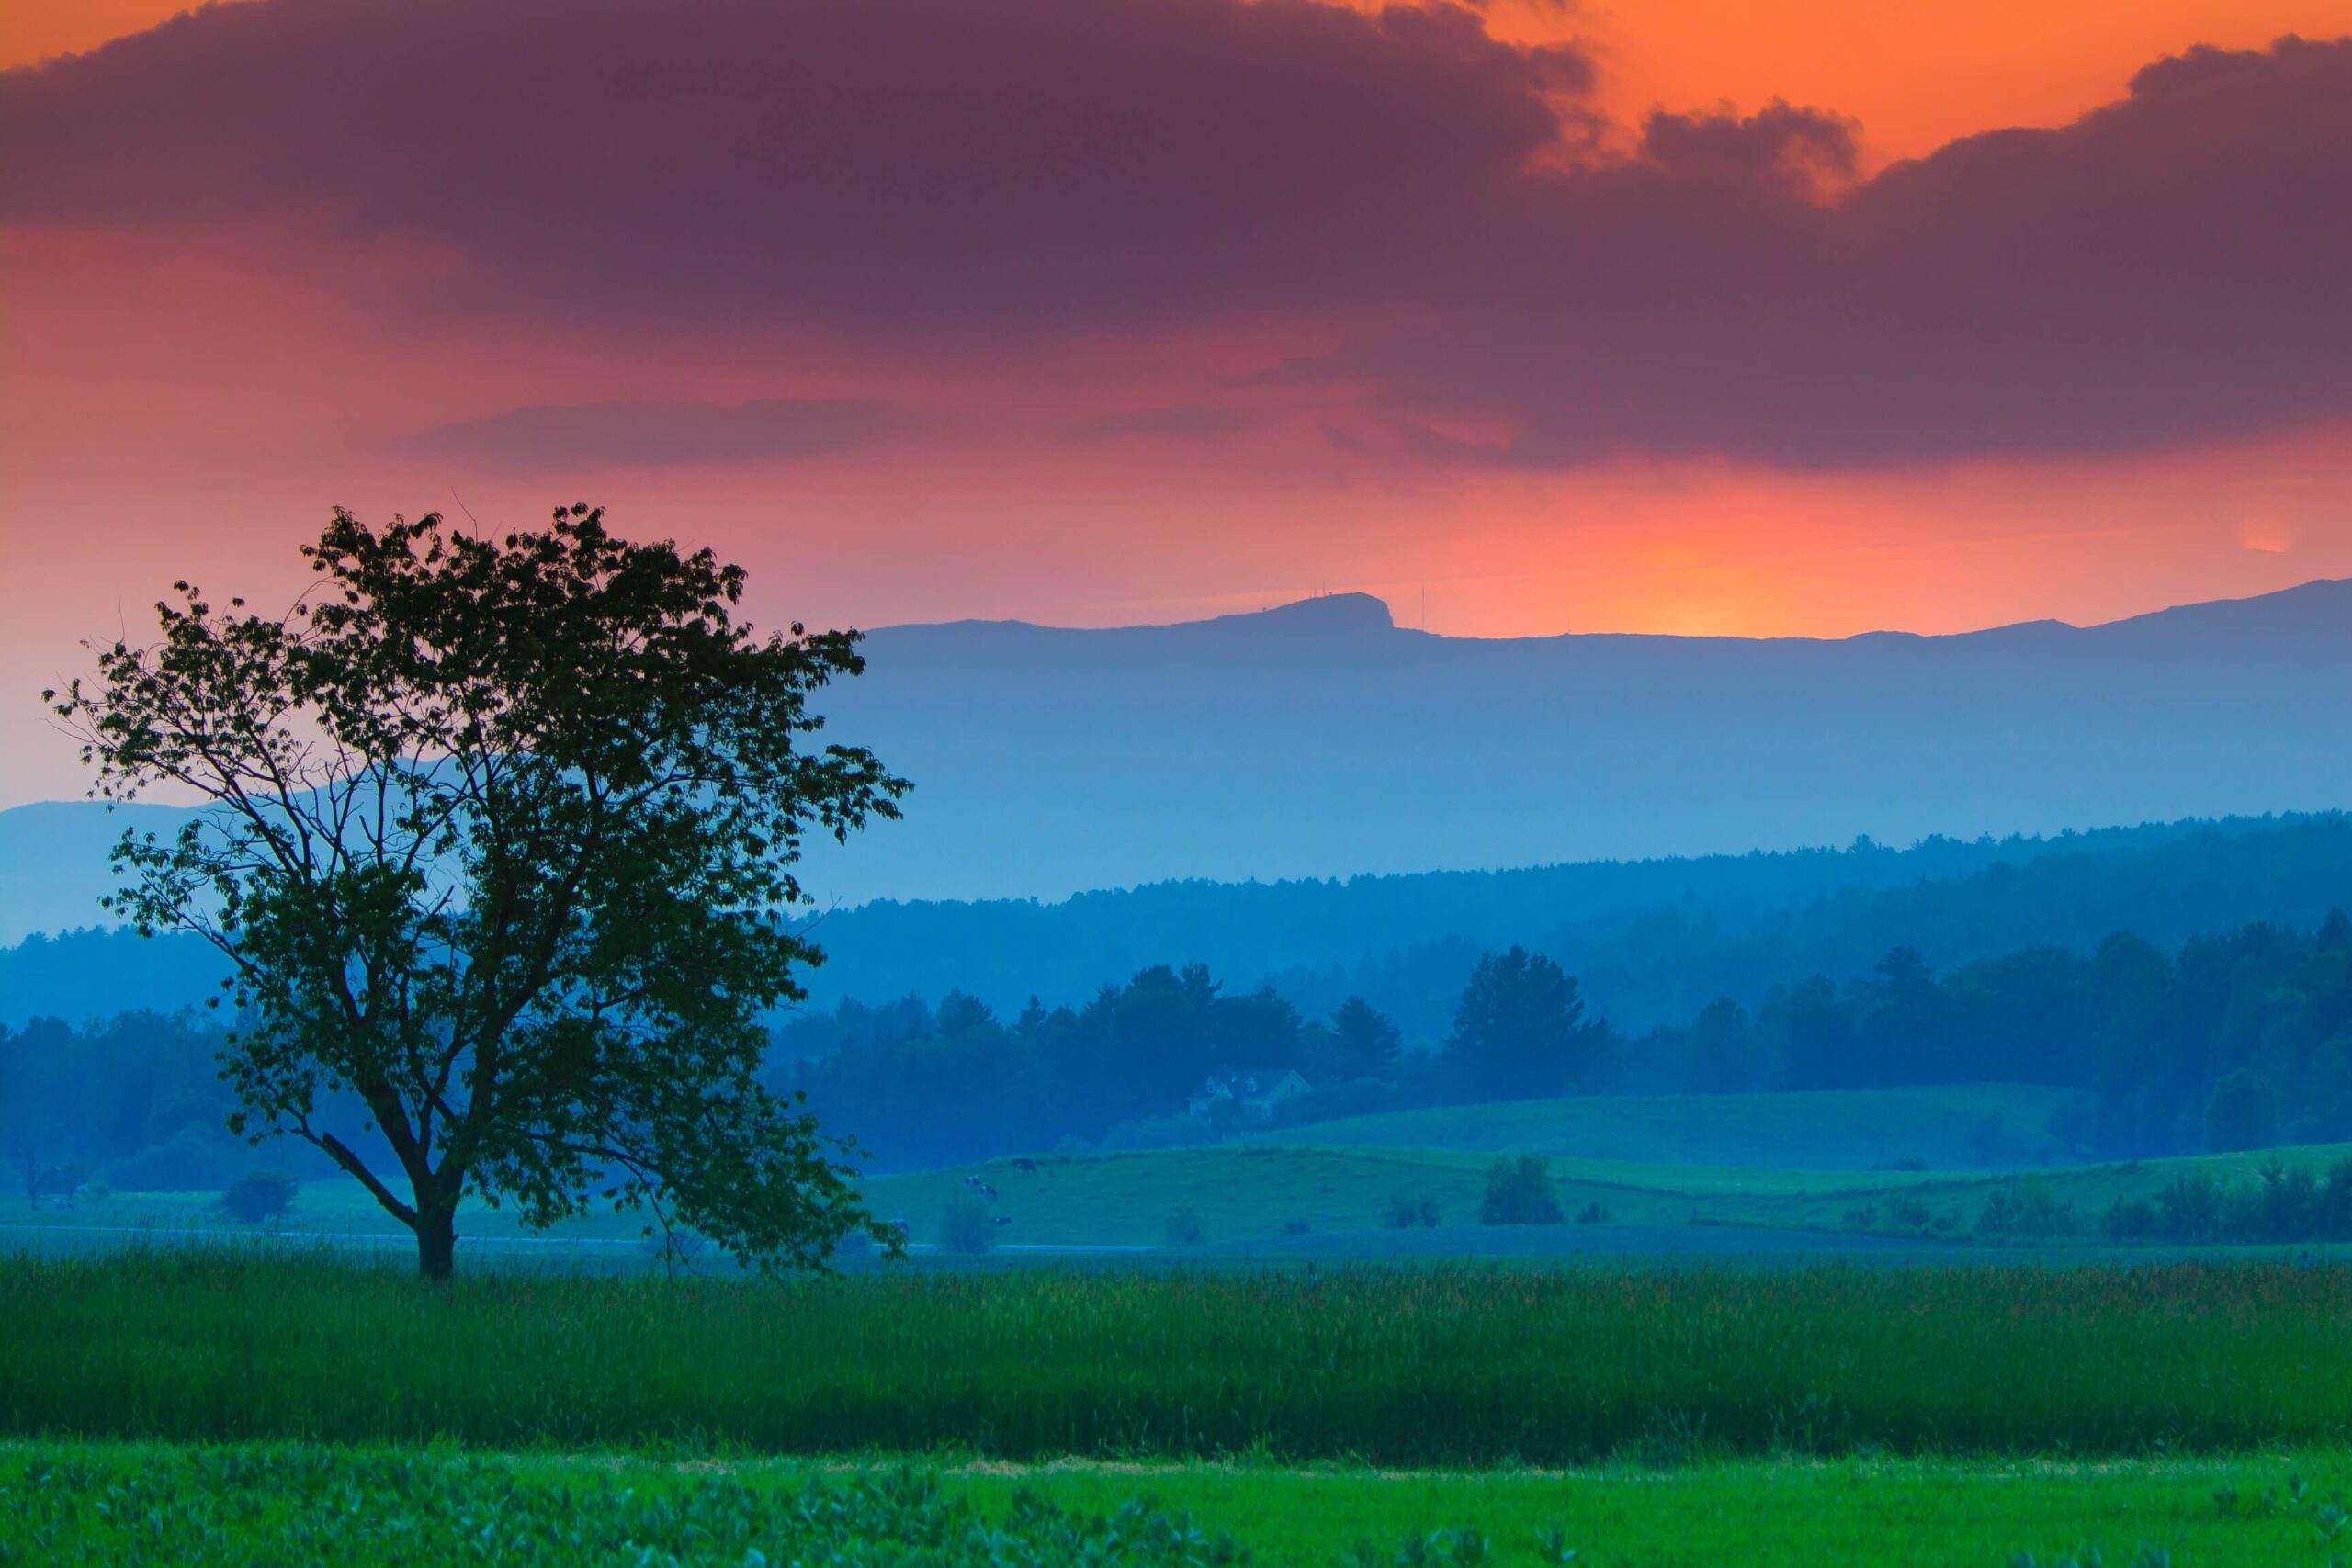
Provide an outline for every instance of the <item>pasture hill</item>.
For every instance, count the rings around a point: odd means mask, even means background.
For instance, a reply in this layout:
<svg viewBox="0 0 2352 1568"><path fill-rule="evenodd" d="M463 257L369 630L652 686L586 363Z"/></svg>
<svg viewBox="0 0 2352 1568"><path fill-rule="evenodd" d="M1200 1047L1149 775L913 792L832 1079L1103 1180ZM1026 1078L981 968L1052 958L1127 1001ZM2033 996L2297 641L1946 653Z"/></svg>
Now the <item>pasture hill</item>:
<svg viewBox="0 0 2352 1568"><path fill-rule="evenodd" d="M870 1179L864 1186L873 1211L903 1225L919 1258L969 1265L990 1254L1031 1261L1101 1252L1178 1261L1700 1258L1730 1263L1866 1258L1955 1262L1997 1259L2021 1249L2123 1261L2190 1249L2284 1244L2332 1252L2352 1238L2352 1145L2324 1145L2090 1165L2068 1163L2042 1124L2056 1097L2032 1086L1974 1085L1813 1093L1543 1100L1354 1118L1212 1146L1012 1157ZM285 1243L396 1247L406 1236L355 1182L339 1176L303 1184L290 1209L259 1232L241 1231L211 1192L115 1192L64 1209L28 1207L0 1222L10 1248L68 1252L253 1235ZM537 1234L511 1213L468 1200L459 1223L469 1257L639 1271L651 1256L639 1217L593 1213ZM1555 1210L1548 1223L1488 1224L1483 1203L1497 1159L1539 1156Z"/></svg>

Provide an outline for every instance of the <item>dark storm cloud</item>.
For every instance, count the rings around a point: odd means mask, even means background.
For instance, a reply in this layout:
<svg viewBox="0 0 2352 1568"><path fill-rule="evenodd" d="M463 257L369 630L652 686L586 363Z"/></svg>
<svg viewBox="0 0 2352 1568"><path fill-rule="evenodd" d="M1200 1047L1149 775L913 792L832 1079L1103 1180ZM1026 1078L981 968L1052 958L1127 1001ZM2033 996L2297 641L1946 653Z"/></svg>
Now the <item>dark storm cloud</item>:
<svg viewBox="0 0 2352 1568"><path fill-rule="evenodd" d="M708 321L763 310L892 333L1128 321L1362 294L1376 258L1423 216L1507 174L1556 134L1547 98L1589 83L1580 57L1492 44L1466 10L1399 10L1374 19L1299 0L260 0L188 17L77 60L9 74L0 87L0 212L11 218L154 220L321 210L354 231L419 231L463 246L512 284L512 304Z"/></svg>
<svg viewBox="0 0 2352 1568"><path fill-rule="evenodd" d="M633 400L525 407L435 427L411 437L412 449L480 460L495 468L518 471L570 470L600 466L634 467L762 461L812 457L851 450L907 429L915 422L904 412L876 403L851 400L774 399L726 404Z"/></svg>
<svg viewBox="0 0 2352 1568"><path fill-rule="evenodd" d="M1287 0L870 0L846 6L805 0L265 0L201 13L82 58L0 76L0 218L142 224L254 217L332 223L343 238L420 232L482 264L462 306L544 313L589 330L624 317L706 325L773 320L945 357L1017 364L1023 333L1159 332L1205 321L1351 311L1408 322L1282 378L1302 397L1361 400L1450 460L1566 467L1619 453L1726 454L1790 466L1844 466L1967 456L2121 451L2267 429L2352 408L2352 45L2285 41L2265 52L2198 51L2143 71L2119 102L2065 129L1980 135L1858 183L1852 130L1832 117L1777 105L1751 118L1653 116L1624 156L1599 154L1582 103L1591 67L1578 53L1501 46L1462 7L1360 14ZM1500 426L1516 437L1474 447L1430 432Z"/></svg>

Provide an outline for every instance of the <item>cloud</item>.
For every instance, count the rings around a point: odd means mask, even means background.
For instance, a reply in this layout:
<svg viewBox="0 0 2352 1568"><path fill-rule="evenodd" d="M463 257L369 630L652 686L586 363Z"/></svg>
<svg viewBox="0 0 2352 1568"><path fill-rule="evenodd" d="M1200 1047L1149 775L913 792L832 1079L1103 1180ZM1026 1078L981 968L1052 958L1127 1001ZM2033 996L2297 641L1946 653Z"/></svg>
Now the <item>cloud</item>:
<svg viewBox="0 0 2352 1568"><path fill-rule="evenodd" d="M2352 44L2285 39L2266 51L2197 50L2147 68L2117 102L2065 128L1985 134L1860 179L1849 123L1779 103L1755 114L1655 115L1627 136L1605 137L1590 117L1587 57L1495 41L1474 10L1444 5L1363 13L1292 0L256 0L204 11L85 56L0 74L0 222L150 226L254 220L309 224L347 244L420 235L474 264L451 307L537 316L587 333L622 322L698 333L765 322L888 349L909 363L1009 367L1045 340L1176 334L1259 321L1352 323L1342 347L1266 379L1319 423L1393 427L1422 461L1567 468L1626 455L1731 457L1800 469L2143 449L2287 427L2352 408Z"/></svg>
<svg viewBox="0 0 2352 1568"><path fill-rule="evenodd" d="M1821 200L1819 184L1847 167L1838 133L1780 107L1750 119L1650 125L1643 159L1611 169L1532 178L1465 267L1479 282L1446 317L1353 344L1292 374L1363 382L1402 424L1499 421L1515 433L1485 445L1444 443L1453 459L1563 468L1629 453L1672 457L1724 455L1794 468L1831 468L1969 457L2123 454L2290 428L2352 411L2352 44L2283 40L2266 52L2199 50L2141 73L2125 98L2061 130L2003 131L1964 140Z"/></svg>
<svg viewBox="0 0 2352 1568"><path fill-rule="evenodd" d="M1232 408L1211 405L1184 404L1148 408L1088 420L1069 428L1069 435L1080 441L1114 440L1133 437L1194 438L1232 434L1250 428L1253 422L1247 413Z"/></svg>
<svg viewBox="0 0 2352 1568"><path fill-rule="evenodd" d="M850 400L771 399L730 404L626 400L526 407L434 427L409 438L411 449L483 461L501 469L522 472L570 471L604 467L653 467L687 464L758 462L814 457L854 449L904 430L913 423L907 413L886 405Z"/></svg>
<svg viewBox="0 0 2352 1568"><path fill-rule="evenodd" d="M1493 43L1471 12L1446 6L1363 16L1303 0L260 0L191 15L96 51L0 77L0 215L14 220L153 221L327 212L350 234L419 232L464 249L507 286L502 306L710 321L750 312L797 315L893 336L1004 328L1030 331L1385 293L1361 264L1410 222L1533 154L1557 133L1552 100L1590 79L1579 56Z"/></svg>

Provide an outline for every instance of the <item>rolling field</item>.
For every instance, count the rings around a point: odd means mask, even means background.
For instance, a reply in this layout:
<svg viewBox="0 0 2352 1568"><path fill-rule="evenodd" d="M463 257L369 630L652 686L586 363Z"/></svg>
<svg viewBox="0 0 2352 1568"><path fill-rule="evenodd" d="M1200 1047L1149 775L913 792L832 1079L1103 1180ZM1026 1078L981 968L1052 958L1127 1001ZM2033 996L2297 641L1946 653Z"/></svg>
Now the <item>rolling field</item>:
<svg viewBox="0 0 2352 1568"><path fill-rule="evenodd" d="M989 1211L1009 1222L998 1235L1010 1249L1167 1249L1180 1259L1256 1255L1341 1259L1381 1256L1681 1253L1882 1252L1888 1237L1931 1255L2053 1247L2073 1257L2107 1250L2098 1219L2118 1198L2153 1199L2183 1173L2203 1171L2226 1190L2251 1186L2267 1165L2320 1171L2352 1154L2347 1145L2035 1170L2029 1179L2075 1213L2073 1235L1994 1241L1974 1235L1987 1201L2029 1178L2022 1173L1743 1168L1556 1157L1550 1164L1565 1213L1595 1218L1534 1237L1477 1224L1489 1153L1469 1150L1238 1143L1206 1148L1041 1157L1027 1170L1007 1158L949 1170L876 1177L866 1187L876 1213L903 1220L919 1249L936 1242L941 1214L975 1177L995 1190ZM69 1211L0 1205L0 1251L73 1252L183 1233L244 1234L214 1213L211 1194L120 1194ZM503 1212L469 1201L460 1212L460 1235L475 1256L641 1268L640 1218L602 1213L532 1234ZM339 1179L308 1183L277 1234L401 1247L407 1235L355 1182ZM1434 1229L1388 1230L1390 1210L1402 1202L1434 1213ZM1182 1210L1198 1223L1198 1240L1173 1246L1170 1220ZM2146 1257L2145 1248L2120 1247L2116 1258Z"/></svg>
<svg viewBox="0 0 2352 1568"><path fill-rule="evenodd" d="M2160 1559L2174 1568L2324 1568L2342 1543L2335 1506L2352 1474L2341 1451L2007 1465L1883 1460L1474 1473L1234 1465L958 1464L910 1469L867 1461L812 1464L735 1456L511 1455L266 1446L213 1449L43 1441L0 1447L0 1563L417 1564L487 1559L529 1564L657 1563L718 1568L791 1562L966 1568L1118 1562L1133 1568L1201 1568L1249 1560L1273 1568L1559 1563L1605 1568L2007 1568L2024 1551L2051 1565L2096 1551L2115 1568Z"/></svg>
<svg viewBox="0 0 2352 1568"><path fill-rule="evenodd" d="M405 1235L351 1182L309 1183L277 1232L233 1229L204 1194L118 1195L71 1210L0 1210L0 1564L616 1563L1201 1568L1243 1563L1442 1568L1571 1562L1582 1568L2008 1568L2100 1562L2109 1568L2344 1568L2352 1472L2352 1266L2324 1247L2264 1262L2213 1249L2107 1247L2094 1224L2117 1197L2148 1198L2190 1169L2241 1189L2270 1163L2321 1169L2352 1151L2335 1146L2064 1169L1865 1169L1894 1144L1937 1150L1925 1128L2031 1122L2038 1108L1998 1089L1844 1098L1889 1116L1875 1146L1859 1129L1807 1149L1831 1168L1797 1168L1773 1097L1724 1097L1677 1143L1584 1136L1592 1104L1465 1108L1347 1122L1208 1148L1060 1156L872 1179L868 1201L928 1244L946 1206L987 1184L1004 1245L992 1260L925 1252L906 1268L851 1258L839 1280L665 1279L640 1247L637 1218L600 1215L535 1237L501 1212L469 1204L460 1280L428 1291L410 1277ZM1563 1208L1592 1222L1489 1228L1476 1222L1497 1150L1549 1147ZM1972 1235L1987 1201L2029 1180L2093 1227L2068 1238L2005 1245ZM1626 1148L1703 1157L1686 1165L1623 1157ZM1200 1231L1180 1246L1168 1217L1182 1210Z"/></svg>
<svg viewBox="0 0 2352 1568"><path fill-rule="evenodd" d="M1600 1096L1436 1108L1341 1119L1272 1134L1269 1141L1324 1146L1452 1149L1482 1153L1537 1153L1582 1161L1762 1169L1860 1171L1905 1161L1940 1170L2044 1165L2063 1153L2047 1130L2050 1117L2069 1099L2064 1091L2039 1086L1969 1084L1883 1089L1716 1095Z"/></svg>

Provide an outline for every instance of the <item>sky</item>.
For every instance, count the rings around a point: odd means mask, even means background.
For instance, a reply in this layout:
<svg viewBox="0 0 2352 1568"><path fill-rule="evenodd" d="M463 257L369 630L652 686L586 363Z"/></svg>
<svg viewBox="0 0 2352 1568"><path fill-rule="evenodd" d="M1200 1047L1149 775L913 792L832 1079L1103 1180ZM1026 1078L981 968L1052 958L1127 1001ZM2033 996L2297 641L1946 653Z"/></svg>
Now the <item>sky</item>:
<svg viewBox="0 0 2352 1568"><path fill-rule="evenodd" d="M1611 630L1757 636L1951 631L2049 615L2084 623L2352 572L2352 2L1984 0L1967 6L1822 0L1345 6L1306 0L243 0L187 16L155 0L18 0L0 24L0 806L80 793L73 749L42 727L37 690L87 667L79 639L139 634L174 579L265 602L300 591L299 545L336 504L514 526L572 499L606 502L619 529L711 544L749 567L761 615L858 626L977 616L1094 626L1190 618L1348 588L1387 598L1399 623L1474 637Z"/></svg>

